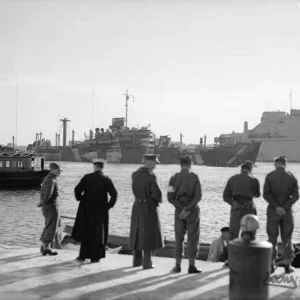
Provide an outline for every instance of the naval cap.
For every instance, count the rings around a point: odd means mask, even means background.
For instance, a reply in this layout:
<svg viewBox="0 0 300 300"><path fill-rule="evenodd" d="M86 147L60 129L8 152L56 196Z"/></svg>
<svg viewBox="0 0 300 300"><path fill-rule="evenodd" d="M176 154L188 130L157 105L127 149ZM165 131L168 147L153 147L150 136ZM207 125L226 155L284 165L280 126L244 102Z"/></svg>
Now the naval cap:
<svg viewBox="0 0 300 300"><path fill-rule="evenodd" d="M275 163L281 163L285 165L287 162L287 158L284 156L279 156L279 157L275 159Z"/></svg>
<svg viewBox="0 0 300 300"><path fill-rule="evenodd" d="M94 159L93 160L93 164L105 164L106 162L106 160L101 158L96 158Z"/></svg>
<svg viewBox="0 0 300 300"><path fill-rule="evenodd" d="M192 163L192 159L190 155L185 155L187 156L179 157L180 163L184 163L191 164Z"/></svg>
<svg viewBox="0 0 300 300"><path fill-rule="evenodd" d="M144 159L147 160L155 161L157 164L160 164L160 161L158 159L159 155L158 154L154 154L148 153L149 154L144 154Z"/></svg>

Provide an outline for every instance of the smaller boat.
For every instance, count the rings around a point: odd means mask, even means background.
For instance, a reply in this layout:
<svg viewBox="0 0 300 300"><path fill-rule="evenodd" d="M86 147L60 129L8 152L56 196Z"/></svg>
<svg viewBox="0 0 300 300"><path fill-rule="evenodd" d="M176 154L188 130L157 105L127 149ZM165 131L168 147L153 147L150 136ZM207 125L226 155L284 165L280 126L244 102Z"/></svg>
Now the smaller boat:
<svg viewBox="0 0 300 300"><path fill-rule="evenodd" d="M44 158L35 154L29 153L16 153L12 154L10 153L4 152L0 154L0 187L3 188L23 189L40 187L42 182L44 178L50 171L45 169Z"/></svg>

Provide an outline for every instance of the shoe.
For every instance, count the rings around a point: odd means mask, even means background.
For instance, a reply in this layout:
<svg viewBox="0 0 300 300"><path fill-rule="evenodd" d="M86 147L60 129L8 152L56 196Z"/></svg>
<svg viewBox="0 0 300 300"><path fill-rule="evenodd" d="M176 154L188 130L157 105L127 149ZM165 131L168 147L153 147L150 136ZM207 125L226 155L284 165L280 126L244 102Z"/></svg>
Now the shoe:
<svg viewBox="0 0 300 300"><path fill-rule="evenodd" d="M144 270L148 269L152 269L156 267L155 265L153 265L149 266L143 267Z"/></svg>
<svg viewBox="0 0 300 300"><path fill-rule="evenodd" d="M91 260L91 263L97 263L101 260Z"/></svg>
<svg viewBox="0 0 300 300"><path fill-rule="evenodd" d="M290 265L285 265L284 267L286 275L287 274L289 274L294 272L295 270L295 268Z"/></svg>
<svg viewBox="0 0 300 300"><path fill-rule="evenodd" d="M85 258L77 257L76 260L79 261L83 261L81 262L85 261Z"/></svg>
<svg viewBox="0 0 300 300"><path fill-rule="evenodd" d="M227 267L229 266L228 259L226 262L225 260L224 266Z"/></svg>
<svg viewBox="0 0 300 300"><path fill-rule="evenodd" d="M172 270L172 272L176 273L180 273L181 271L181 266L179 265L175 265L175 266Z"/></svg>
<svg viewBox="0 0 300 300"><path fill-rule="evenodd" d="M133 264L133 267L141 267L142 265L142 263L137 263Z"/></svg>
<svg viewBox="0 0 300 300"><path fill-rule="evenodd" d="M48 248L49 249L45 248L47 249L43 249L42 254L44 256L49 255L50 256L54 256L58 254L57 252L53 251L52 250Z"/></svg>
<svg viewBox="0 0 300 300"><path fill-rule="evenodd" d="M188 271L189 275L190 274L202 273L203 270L202 269L198 269L194 266L189 266Z"/></svg>
<svg viewBox="0 0 300 300"><path fill-rule="evenodd" d="M273 274L275 272L275 268L274 264L271 264L271 270L270 274Z"/></svg>

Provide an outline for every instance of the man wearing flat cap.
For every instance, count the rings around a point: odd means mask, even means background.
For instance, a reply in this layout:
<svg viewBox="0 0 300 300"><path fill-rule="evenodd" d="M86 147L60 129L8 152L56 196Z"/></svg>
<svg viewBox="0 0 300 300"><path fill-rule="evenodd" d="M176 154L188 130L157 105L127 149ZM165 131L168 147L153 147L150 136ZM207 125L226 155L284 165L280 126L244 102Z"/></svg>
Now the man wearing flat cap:
<svg viewBox="0 0 300 300"><path fill-rule="evenodd" d="M236 239L239 235L240 227L240 222L243 216L247 214L257 214L256 207L253 201L254 196L256 198L260 197L260 184L257 178L253 177L252 173L252 169L254 165L251 161L246 161L241 167L241 173L233 176L229 179L227 183L223 193L223 197L224 201L228 203L231 207L230 223L229 227L230 231L230 240Z"/></svg>
<svg viewBox="0 0 300 300"><path fill-rule="evenodd" d="M188 273L200 273L203 271L196 268L195 261L198 250L200 231L200 210L198 204L202 197L201 185L198 176L194 173L190 171L192 163L192 160L190 156L187 156L180 158L181 171L172 176L169 182L167 197L169 202L175 207L175 256L176 264L172 271L176 273L181 272L181 262L184 250L184 237L187 230L188 236L188 247L187 252L189 263Z"/></svg>
<svg viewBox="0 0 300 300"><path fill-rule="evenodd" d="M286 273L290 273L294 271L293 267L291 265L294 256L293 252L292 235L294 227L294 223L292 207L299 198L298 184L297 180L292 173L286 170L286 166L287 160L285 156L281 156L274 160L276 169L267 175L265 180L263 196L268 203L267 214L267 233L270 241L273 245L273 256L272 273L274 270L275 259L277 258L277 241L279 233L279 227L280 229L281 237L284 248L284 264Z"/></svg>
<svg viewBox="0 0 300 300"><path fill-rule="evenodd" d="M76 218L72 233L72 238L81 243L80 251L77 260L82 261L86 259L90 259L92 263L99 262L100 259L105 257L105 252L108 238L109 210L115 205L117 198L117 192L111 179L103 173L104 164L106 161L102 159L94 159L94 173L86 174L75 188L75 196L79 204ZM108 201L108 194L110 195L110 199Z"/></svg>
<svg viewBox="0 0 300 300"><path fill-rule="evenodd" d="M144 165L132 174L132 189L134 197L134 203L132 209L129 243L130 249L133 249L133 266L136 267L143 266L143 269L149 269L154 268L151 258L155 250L163 248L163 243L159 212L159 204L162 203L162 194L157 182L156 177L153 171L159 162L157 155L153 154L144 155Z"/></svg>

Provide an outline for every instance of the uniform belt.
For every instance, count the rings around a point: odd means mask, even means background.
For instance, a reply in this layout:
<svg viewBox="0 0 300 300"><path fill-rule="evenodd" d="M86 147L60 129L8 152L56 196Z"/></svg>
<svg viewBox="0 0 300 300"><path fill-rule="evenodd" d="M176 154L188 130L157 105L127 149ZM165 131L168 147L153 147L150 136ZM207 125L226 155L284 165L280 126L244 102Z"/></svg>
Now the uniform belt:
<svg viewBox="0 0 300 300"><path fill-rule="evenodd" d="M141 204L146 203L147 203L147 199L143 199L137 198L135 199L135 203Z"/></svg>
<svg viewBox="0 0 300 300"><path fill-rule="evenodd" d="M193 198L185 196L178 196L177 199L181 202L186 202L184 203L192 201Z"/></svg>

